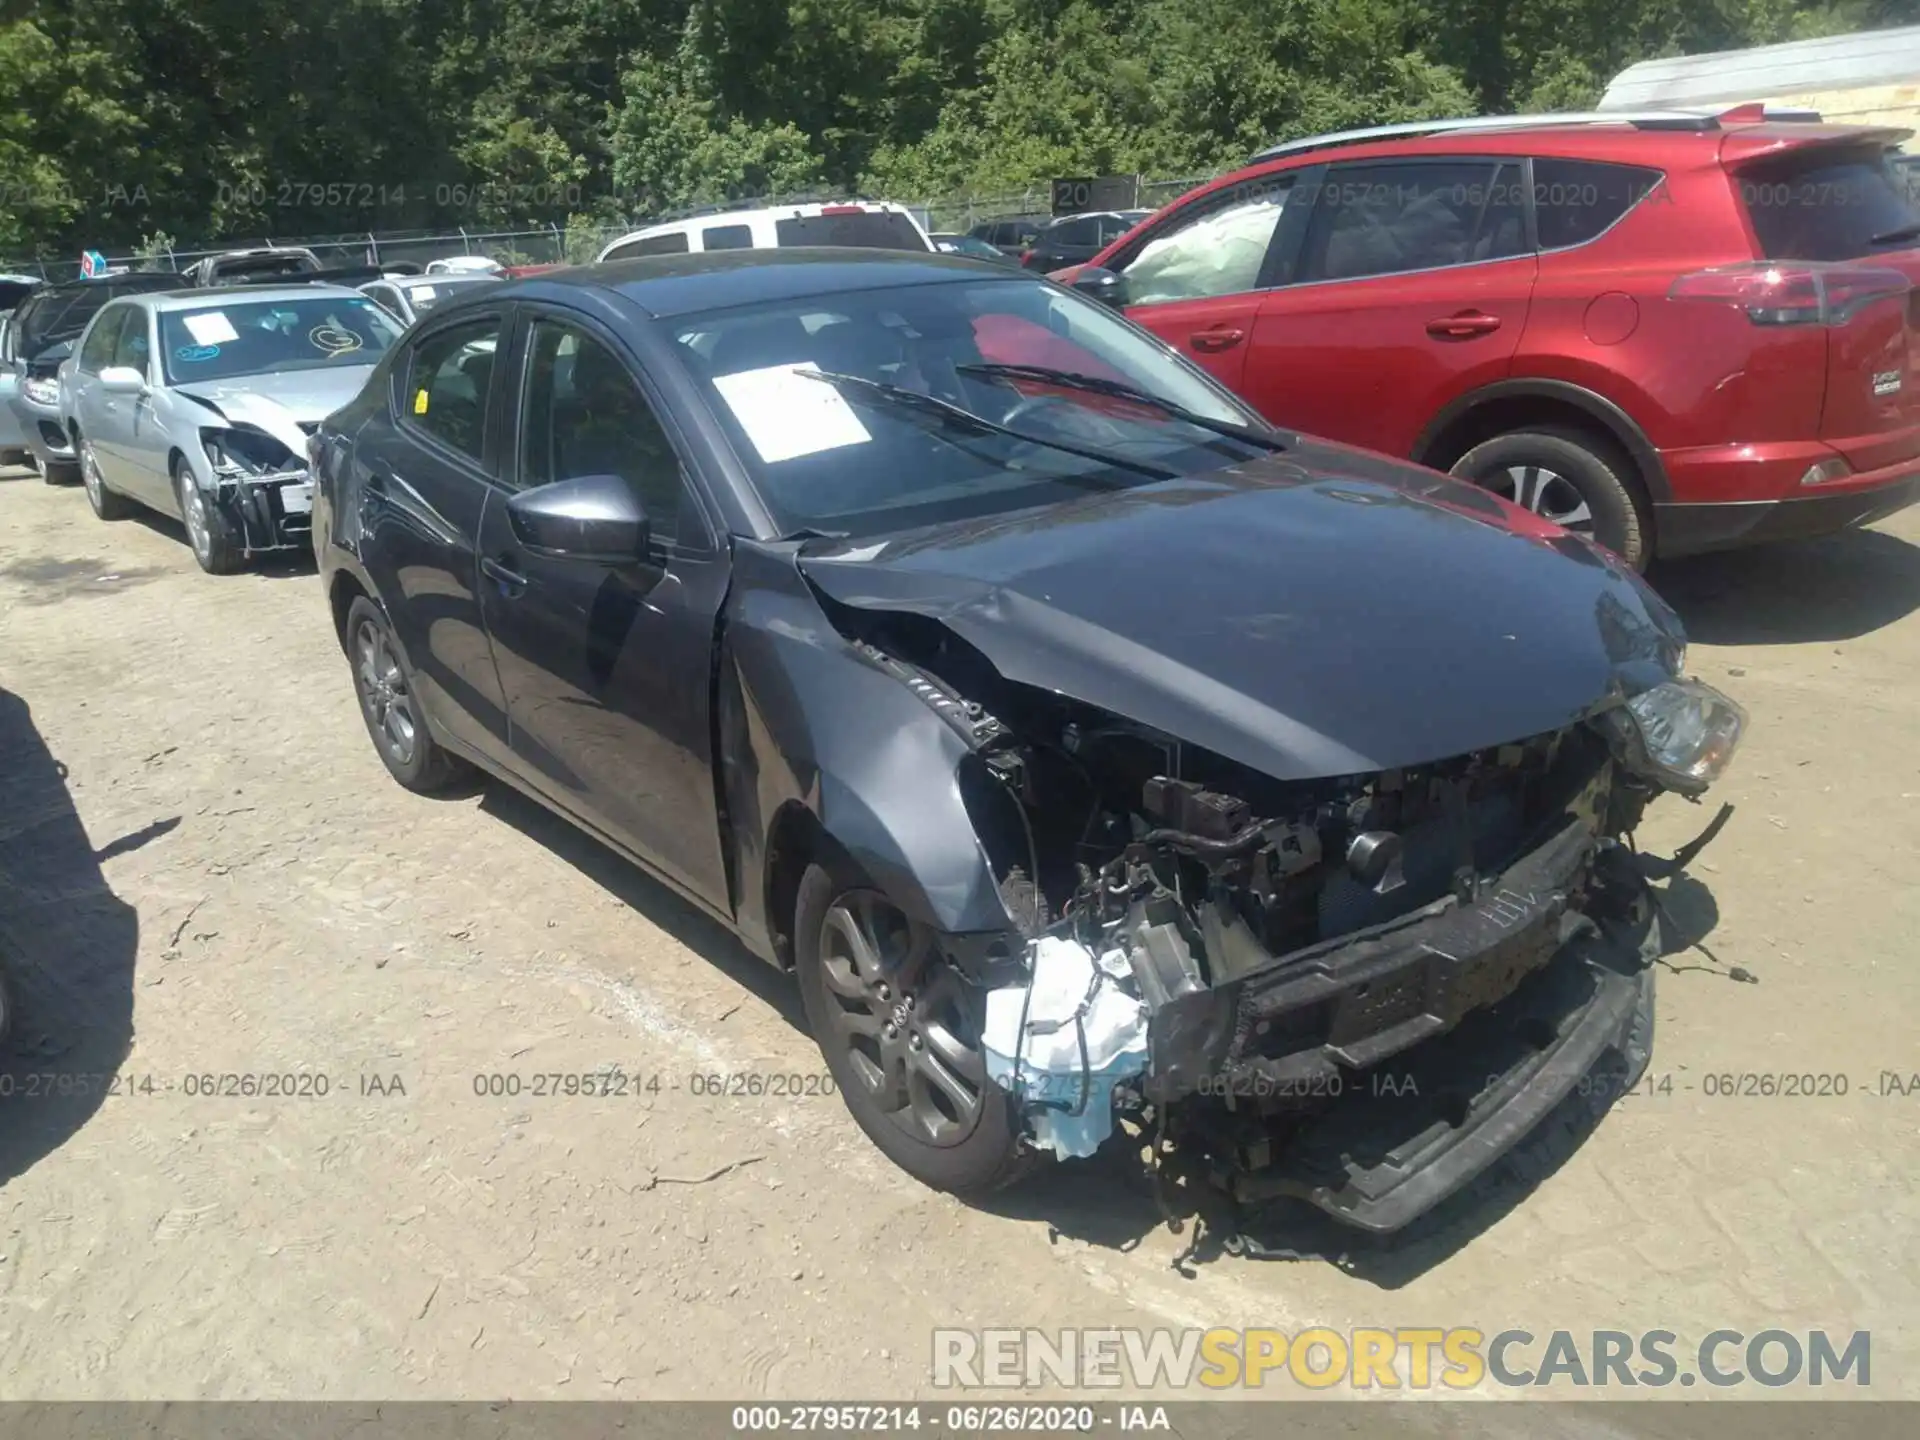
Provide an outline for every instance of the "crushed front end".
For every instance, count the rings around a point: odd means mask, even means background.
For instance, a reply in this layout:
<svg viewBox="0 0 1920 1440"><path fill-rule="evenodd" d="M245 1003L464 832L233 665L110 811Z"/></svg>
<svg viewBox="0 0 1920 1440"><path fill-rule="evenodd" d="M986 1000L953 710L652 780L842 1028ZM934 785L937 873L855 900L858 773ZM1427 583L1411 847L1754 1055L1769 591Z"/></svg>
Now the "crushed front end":
<svg viewBox="0 0 1920 1440"><path fill-rule="evenodd" d="M1024 954L984 980L983 1046L989 1075L1021 1104L1034 1147L1064 1157L1092 1154L1126 1120L1243 1203L1295 1196L1363 1230L1396 1231L1483 1172L1572 1092L1625 1091L1648 1064L1653 961L1658 955L1654 900L1628 838L1649 801L1664 790L1700 794L1737 744L1745 715L1717 692L1677 678L1632 698L1618 696L1557 731L1416 767L1284 782L1065 697L998 682L949 644L937 656L950 679L892 657L905 647L930 655L923 637L893 631L867 650L876 664L895 668L971 739L960 787L1024 943Z"/></svg>
<svg viewBox="0 0 1920 1440"><path fill-rule="evenodd" d="M228 519L249 554L311 547L312 479L305 442L318 428L317 421L300 425L300 436L275 434L247 423L201 429L201 442L214 475L209 497Z"/></svg>

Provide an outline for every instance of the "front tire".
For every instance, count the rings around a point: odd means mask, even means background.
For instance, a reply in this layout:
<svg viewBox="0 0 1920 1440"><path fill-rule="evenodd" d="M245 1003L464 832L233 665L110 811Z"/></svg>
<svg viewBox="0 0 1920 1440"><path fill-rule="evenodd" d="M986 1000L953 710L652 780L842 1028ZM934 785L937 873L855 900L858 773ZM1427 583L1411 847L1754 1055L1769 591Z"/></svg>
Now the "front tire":
<svg viewBox="0 0 1920 1440"><path fill-rule="evenodd" d="M217 575L232 574L244 567L246 560L244 548L230 521L197 484L184 460L176 460L173 467L173 485L191 548L197 562L206 573Z"/></svg>
<svg viewBox="0 0 1920 1440"><path fill-rule="evenodd" d="M370 738L387 769L403 787L420 794L440 793L467 775L468 765L442 748L428 730L419 705L413 674L381 609L363 595L354 600L347 616L346 634L356 693Z"/></svg>
<svg viewBox="0 0 1920 1440"><path fill-rule="evenodd" d="M90 444L86 439L76 441L80 459L82 481L90 506L97 518L103 521L113 521L125 518L131 510L131 504L125 497L107 487Z"/></svg>
<svg viewBox="0 0 1920 1440"><path fill-rule="evenodd" d="M903 1170L930 1187L962 1195L980 1195L1002 1188L1026 1172L1030 1158L1021 1148L1018 1117L1004 1092L988 1076L980 1040L985 998L940 953L931 933L862 881L813 864L799 884L793 933L797 978L812 1031L851 1115L874 1143Z"/></svg>
<svg viewBox="0 0 1920 1440"><path fill-rule="evenodd" d="M1544 427L1505 433L1472 448L1450 467L1453 475L1464 478L1608 548L1637 570L1643 570L1651 556L1651 528L1625 476L1630 472L1626 460L1605 443L1577 432Z"/></svg>

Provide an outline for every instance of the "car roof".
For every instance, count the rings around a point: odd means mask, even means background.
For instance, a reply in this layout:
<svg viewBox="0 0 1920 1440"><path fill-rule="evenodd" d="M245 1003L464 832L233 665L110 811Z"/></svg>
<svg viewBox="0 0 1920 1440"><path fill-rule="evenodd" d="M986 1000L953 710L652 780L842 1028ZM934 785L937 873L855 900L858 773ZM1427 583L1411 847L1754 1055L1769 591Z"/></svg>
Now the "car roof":
<svg viewBox="0 0 1920 1440"><path fill-rule="evenodd" d="M388 284L403 289L426 287L431 288L503 283L504 276L491 272L465 272L456 271L414 275L380 276L364 283L371 284Z"/></svg>
<svg viewBox="0 0 1920 1440"><path fill-rule="evenodd" d="M1888 128L1780 120L1679 128L1647 127L1624 115L1619 119L1556 124L1545 120L1500 128L1466 129L1345 141L1258 158L1205 187L1209 190L1257 174L1298 169L1321 163L1350 163L1406 157L1537 155L1667 169L1683 169L1801 146L1898 142L1909 132Z"/></svg>
<svg viewBox="0 0 1920 1440"><path fill-rule="evenodd" d="M653 317L666 318L702 311L882 288L986 280L1008 283L1044 283L1038 275L956 255L870 248L786 247L778 249L736 250L643 257L569 268L506 283L509 293L534 297L553 290L589 289L615 293Z"/></svg>
<svg viewBox="0 0 1920 1440"><path fill-rule="evenodd" d="M603 251L640 239L662 234L729 224L747 224L766 219L774 220L816 217L830 210L858 210L870 213L900 213L912 218L912 212L904 205L888 201L848 200L801 203L759 208L706 212L657 222L628 232L602 247Z"/></svg>
<svg viewBox="0 0 1920 1440"><path fill-rule="evenodd" d="M308 299L317 297L336 296L365 300L365 296L357 289L348 286L322 283L305 285L183 288L126 297L139 300L157 312L172 313L189 310L225 308L240 304Z"/></svg>

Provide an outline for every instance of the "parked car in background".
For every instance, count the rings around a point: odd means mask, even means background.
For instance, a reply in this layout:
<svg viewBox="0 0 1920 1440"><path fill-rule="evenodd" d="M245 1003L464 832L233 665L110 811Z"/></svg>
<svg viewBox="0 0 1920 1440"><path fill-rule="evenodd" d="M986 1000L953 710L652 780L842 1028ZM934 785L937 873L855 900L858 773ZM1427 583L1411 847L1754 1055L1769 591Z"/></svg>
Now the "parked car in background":
<svg viewBox="0 0 1920 1440"><path fill-rule="evenodd" d="M1067 278L1106 295L1278 422L1415 460L1472 480L1610 548L1632 563L1865 524L1911 503L1920 484L1920 345L1911 290L1920 273L1920 219L1885 156L1906 131L1765 120L1757 105L1717 116L1670 112L1429 122L1288 143L1175 203Z"/></svg>
<svg viewBox="0 0 1920 1440"><path fill-rule="evenodd" d="M600 262L654 255L694 253L730 249L767 249L798 246L831 246L904 250L925 253L934 248L916 217L904 207L889 202L853 202L797 205L709 214L667 222L637 230L608 244L597 257Z"/></svg>
<svg viewBox="0 0 1920 1440"><path fill-rule="evenodd" d="M1680 674L1685 640L1674 614L1618 560L1473 486L1385 457L1276 432L1204 373L1101 306L1025 272L932 255L814 251L625 261L469 293L425 318L316 437L315 552L367 733L398 783L431 792L471 763L499 774L650 871L772 963L791 967L836 1088L876 1146L925 1184L976 1194L1015 1178L1034 1155L1086 1155L1149 1102L1166 1145L1246 1199L1299 1194L1353 1226L1397 1230L1484 1170L1605 1062L1622 1094L1648 1064L1655 942L1647 885L1622 839L1659 791L1704 791L1739 741L1739 707ZM1367 1074L1383 1062L1424 1082L1366 1104Z"/></svg>
<svg viewBox="0 0 1920 1440"><path fill-rule="evenodd" d="M940 253L952 254L999 263L1015 263L1013 258L987 242L969 235L950 233L932 233L929 238Z"/></svg>
<svg viewBox="0 0 1920 1440"><path fill-rule="evenodd" d="M0 393L27 448L27 459L49 484L68 482L78 477L77 462L60 415L58 373L82 331L104 305L121 297L178 288L182 279L172 272L138 272L70 281L36 287L15 309L0 341Z"/></svg>
<svg viewBox="0 0 1920 1440"><path fill-rule="evenodd" d="M1021 258L1023 266L1044 272L1087 262L1154 212L1147 210L1093 212L1061 217L1051 222L1039 232Z"/></svg>
<svg viewBox="0 0 1920 1440"><path fill-rule="evenodd" d="M206 257L181 272L180 284L211 287L243 283L257 283L319 271L324 268L314 251L303 247L279 246L234 250Z"/></svg>
<svg viewBox="0 0 1920 1440"><path fill-rule="evenodd" d="M358 286L360 291L379 304L404 325L410 325L422 314L448 299L464 293L470 287L501 283L503 275L488 273L441 273L407 277L387 277Z"/></svg>
<svg viewBox="0 0 1920 1440"><path fill-rule="evenodd" d="M231 573L259 553L308 548L312 507L307 440L322 417L352 400L402 330L397 321L366 296L342 286L306 285L277 288L253 287L216 294L187 292L119 298L99 310L59 375L60 422L79 461L88 501L101 520L121 518L134 504L183 520L196 561L209 573Z"/></svg>
<svg viewBox="0 0 1920 1440"><path fill-rule="evenodd" d="M425 266L425 273L431 275L480 274L500 276L504 268L499 261L483 256L460 255L432 260Z"/></svg>
<svg viewBox="0 0 1920 1440"><path fill-rule="evenodd" d="M0 467L27 464L31 457L21 419L10 402L18 382L0 359ZM0 358L6 354L6 333L11 324L12 312L25 297L45 282L38 276L0 274Z"/></svg>
<svg viewBox="0 0 1920 1440"><path fill-rule="evenodd" d="M1049 217L1042 215L1026 215L991 219L974 225L967 233L970 237L991 245L1010 258L1019 259L1030 249L1035 239L1049 222Z"/></svg>

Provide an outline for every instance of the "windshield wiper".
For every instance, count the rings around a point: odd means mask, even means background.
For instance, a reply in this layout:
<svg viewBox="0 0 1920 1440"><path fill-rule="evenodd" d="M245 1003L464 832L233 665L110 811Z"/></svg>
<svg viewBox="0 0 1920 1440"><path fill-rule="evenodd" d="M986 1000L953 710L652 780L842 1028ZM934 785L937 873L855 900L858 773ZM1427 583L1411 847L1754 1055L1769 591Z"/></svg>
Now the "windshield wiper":
<svg viewBox="0 0 1920 1440"><path fill-rule="evenodd" d="M1867 243L1873 246L1877 246L1920 238L1920 221L1871 236Z"/></svg>
<svg viewBox="0 0 1920 1440"><path fill-rule="evenodd" d="M1209 417L1124 382L1036 365L1003 363L968 363L954 366L957 373L1009 379L1026 379L1123 399L1153 408L1186 423L1271 451L1281 451L1289 448L1284 441L1238 424Z"/></svg>
<svg viewBox="0 0 1920 1440"><path fill-rule="evenodd" d="M1037 436L1002 425L937 397L864 377L823 370L796 369L791 373L835 385L861 398L879 401L933 420L946 427L974 434L992 434L1046 447L1105 465L1128 469L1155 480L1179 479L1182 473L1168 467L1061 440Z"/></svg>

